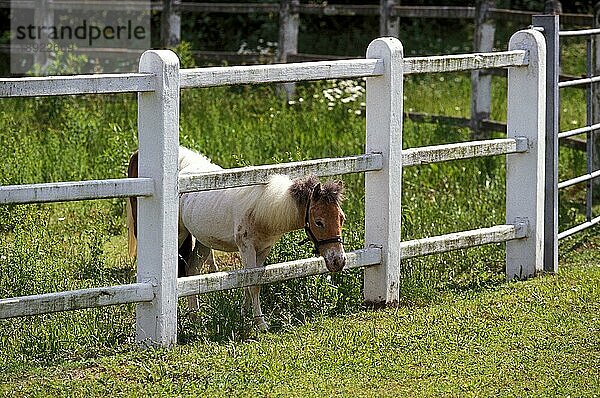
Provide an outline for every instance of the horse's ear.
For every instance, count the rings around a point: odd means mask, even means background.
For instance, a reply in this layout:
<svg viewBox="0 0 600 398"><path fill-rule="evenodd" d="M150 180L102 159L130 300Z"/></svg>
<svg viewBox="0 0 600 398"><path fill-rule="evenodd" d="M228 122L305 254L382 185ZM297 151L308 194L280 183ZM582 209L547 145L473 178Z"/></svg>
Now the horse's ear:
<svg viewBox="0 0 600 398"><path fill-rule="evenodd" d="M321 194L322 187L320 181L313 189L312 198L313 200L317 200L320 198Z"/></svg>

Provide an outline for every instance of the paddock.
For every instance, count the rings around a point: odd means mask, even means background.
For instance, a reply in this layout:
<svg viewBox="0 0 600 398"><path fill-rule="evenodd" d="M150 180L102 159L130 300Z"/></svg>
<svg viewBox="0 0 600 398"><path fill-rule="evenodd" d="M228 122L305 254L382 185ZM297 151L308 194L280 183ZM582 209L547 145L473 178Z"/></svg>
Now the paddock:
<svg viewBox="0 0 600 398"><path fill-rule="evenodd" d="M34 203L139 196L137 282L132 284L0 299L0 318L6 318L136 302L136 339L140 345L173 346L177 340L177 299L181 297L326 273L323 258L311 258L266 266L260 269L227 271L177 279L177 221L179 193L262 184L273 174L286 174L295 177L310 173L320 177L365 172L365 244L363 249L347 253L346 268L364 268L364 300L375 305L396 305L399 299L398 280L401 260L492 243L506 242L506 276L508 280L534 276L543 270L544 197L545 149L546 85L545 42L540 32L525 29L512 35L508 51L444 56L404 58L402 44L394 38L378 38L369 45L365 59L297 63L273 65L180 69L177 57L170 51L148 51L141 57L139 73L0 79L0 97L46 96L138 92L139 179L80 181L0 187L0 203ZM364 153L353 156L232 169L177 178L177 150L179 142L179 90L226 85L292 82L367 77L366 126L366 147ZM403 79L407 74L435 73L508 67L507 138L406 149L402 149ZM411 241L401 241L401 212L402 168L483 156L506 156L506 223Z"/></svg>

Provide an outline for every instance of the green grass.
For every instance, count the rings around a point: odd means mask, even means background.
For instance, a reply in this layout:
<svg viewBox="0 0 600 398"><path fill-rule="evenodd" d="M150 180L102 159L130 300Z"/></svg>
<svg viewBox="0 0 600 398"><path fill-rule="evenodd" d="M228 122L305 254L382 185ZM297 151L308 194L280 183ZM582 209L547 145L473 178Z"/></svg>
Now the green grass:
<svg viewBox="0 0 600 398"><path fill-rule="evenodd" d="M383 311L368 311L332 317L319 317L301 326L257 336L251 340L219 343L196 341L168 350L139 351L130 346L122 347L119 353L61 363L53 366L27 365L10 369L0 376L0 394L7 396L192 396L247 396L251 395L294 396L598 396L600 382L600 239L588 237L566 243L571 249L569 259L561 259L560 274L465 291L447 290L427 305L404 306Z"/></svg>

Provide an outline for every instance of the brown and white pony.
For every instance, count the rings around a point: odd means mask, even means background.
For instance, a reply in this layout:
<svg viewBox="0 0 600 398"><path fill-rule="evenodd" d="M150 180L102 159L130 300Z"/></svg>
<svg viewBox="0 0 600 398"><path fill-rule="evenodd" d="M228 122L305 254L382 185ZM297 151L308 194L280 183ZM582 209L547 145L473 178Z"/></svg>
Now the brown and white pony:
<svg viewBox="0 0 600 398"><path fill-rule="evenodd" d="M198 274L203 264L208 260L212 272L217 270L212 253L212 249L230 252L239 251L244 267L251 268L262 266L273 244L287 232L304 228L310 241L315 245L315 252L322 256L329 271L334 272L340 271L345 266L345 254L341 235L345 216L340 206L343 199L343 186L341 181L322 183L313 175L292 179L279 174L271 177L267 184L217 190L185 193L180 196L179 211L179 277ZM202 155L180 146L179 151L179 175L218 170L222 169ZM133 196L128 203L129 251L133 257L136 252L137 200ZM268 327L261 310L259 296L260 286L248 287L255 324L264 332ZM138 152L131 156L128 171L128 177L137 177ZM198 302L195 296L190 302L191 308L197 308Z"/></svg>

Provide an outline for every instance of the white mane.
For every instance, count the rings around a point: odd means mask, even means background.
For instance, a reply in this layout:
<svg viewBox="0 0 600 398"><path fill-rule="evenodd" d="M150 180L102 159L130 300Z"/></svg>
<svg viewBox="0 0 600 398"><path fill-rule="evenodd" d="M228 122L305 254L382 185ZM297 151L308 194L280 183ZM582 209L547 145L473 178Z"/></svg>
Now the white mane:
<svg viewBox="0 0 600 398"><path fill-rule="evenodd" d="M273 175L266 186L258 186L262 193L254 205L254 215L255 219L264 225L268 225L277 231L286 231L292 229L295 225L300 214L295 201L290 194L289 189L292 184L292 182L288 176L280 175ZM289 222L293 222L292 226Z"/></svg>
<svg viewBox="0 0 600 398"><path fill-rule="evenodd" d="M268 183L264 185L257 185L221 190L187 193L180 205L186 209L193 200L196 213L202 208L210 208L209 214L200 215L189 227L194 230L194 226L207 222L211 219L210 214L221 214L220 221L228 224L227 221L236 222L227 215L234 213L242 216L247 213L252 214L254 220L262 229L278 236L291 230L301 227L300 212L289 190L292 183L289 177L282 175L275 175L270 178ZM186 148L179 147L179 170L180 174L221 170L220 166L216 165L203 155ZM229 225L223 225L228 230L233 231L233 227ZM200 202L204 202L205 206L199 206ZM185 217L190 225L190 220Z"/></svg>

